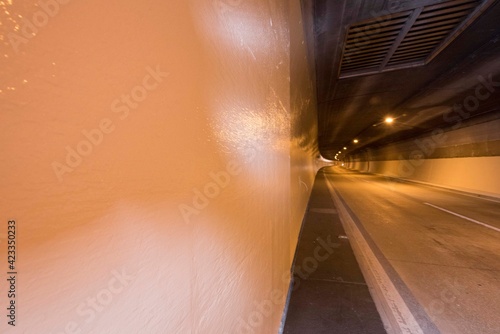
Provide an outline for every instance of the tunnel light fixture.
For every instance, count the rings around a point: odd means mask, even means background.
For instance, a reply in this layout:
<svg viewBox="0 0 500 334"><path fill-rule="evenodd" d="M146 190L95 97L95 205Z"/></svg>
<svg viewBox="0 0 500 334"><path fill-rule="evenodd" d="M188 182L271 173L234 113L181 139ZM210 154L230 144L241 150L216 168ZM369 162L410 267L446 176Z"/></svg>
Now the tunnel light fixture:
<svg viewBox="0 0 500 334"><path fill-rule="evenodd" d="M343 147L344 150L347 150L347 147Z"/></svg>
<svg viewBox="0 0 500 334"><path fill-rule="evenodd" d="M387 116L382 120L379 122L372 125L374 127L376 127L380 125L385 123L386 124L391 124L396 121L396 119L400 117L404 116L406 115L404 115L397 117Z"/></svg>
<svg viewBox="0 0 500 334"><path fill-rule="evenodd" d="M356 145L359 141L358 139L354 139L353 141Z"/></svg>

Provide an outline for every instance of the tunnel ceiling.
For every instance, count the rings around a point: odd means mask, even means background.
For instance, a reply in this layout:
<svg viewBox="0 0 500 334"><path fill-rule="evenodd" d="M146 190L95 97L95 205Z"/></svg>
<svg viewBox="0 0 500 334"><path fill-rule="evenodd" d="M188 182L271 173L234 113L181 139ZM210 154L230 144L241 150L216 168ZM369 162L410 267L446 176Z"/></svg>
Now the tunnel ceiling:
<svg viewBox="0 0 500 334"><path fill-rule="evenodd" d="M500 72L500 7L499 0L400 1L380 0L312 0L314 20L314 41L309 41L315 48L319 127L319 144L322 155L332 160L339 151L343 152L339 157L370 147L376 147L431 131L435 129L454 126L459 122L476 122L500 117L500 88L498 72ZM385 117L391 117L395 120L391 125L384 122ZM357 144L352 143L354 139L360 140ZM476 89L479 84L484 87Z"/></svg>

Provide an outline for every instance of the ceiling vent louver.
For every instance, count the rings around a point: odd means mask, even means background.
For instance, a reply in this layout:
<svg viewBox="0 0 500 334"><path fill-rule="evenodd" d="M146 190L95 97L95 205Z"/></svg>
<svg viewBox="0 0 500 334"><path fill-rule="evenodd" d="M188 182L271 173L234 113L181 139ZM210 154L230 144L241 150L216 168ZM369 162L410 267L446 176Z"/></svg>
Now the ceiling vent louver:
<svg viewBox="0 0 500 334"><path fill-rule="evenodd" d="M488 0L451 0L436 4L379 17L351 25L348 29L341 62L340 73L340 78L371 74L405 68L425 65L447 46L489 6L494 1Z"/></svg>

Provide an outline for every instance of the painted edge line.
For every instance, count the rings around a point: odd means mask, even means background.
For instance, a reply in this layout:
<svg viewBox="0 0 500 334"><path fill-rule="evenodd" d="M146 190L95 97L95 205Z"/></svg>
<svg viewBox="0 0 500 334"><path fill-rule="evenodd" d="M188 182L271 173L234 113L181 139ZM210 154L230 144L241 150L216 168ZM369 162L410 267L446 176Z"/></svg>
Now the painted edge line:
<svg viewBox="0 0 500 334"><path fill-rule="evenodd" d="M422 329L409 309L404 300L373 252L337 195L330 180L326 178L327 187L334 202L338 209L340 217L346 231L349 235L349 239L364 275L370 289L375 295L374 301L385 325L388 333L401 333L424 334Z"/></svg>
<svg viewBox="0 0 500 334"><path fill-rule="evenodd" d="M440 207L426 202L424 202L424 204L435 208L439 210L443 211L461 218L464 219L468 220L472 222L483 226L496 231L499 232L500 232L500 228L497 228L493 226L487 224L468 217Z"/></svg>

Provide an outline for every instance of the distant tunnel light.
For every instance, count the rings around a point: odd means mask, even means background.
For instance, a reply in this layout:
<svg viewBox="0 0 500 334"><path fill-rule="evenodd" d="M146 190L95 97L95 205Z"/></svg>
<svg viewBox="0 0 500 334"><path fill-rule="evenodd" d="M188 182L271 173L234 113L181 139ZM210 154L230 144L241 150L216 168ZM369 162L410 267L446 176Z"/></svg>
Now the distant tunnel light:
<svg viewBox="0 0 500 334"><path fill-rule="evenodd" d="M390 117L386 117L385 119L385 123L388 123L389 124L394 122L394 118Z"/></svg>
<svg viewBox="0 0 500 334"><path fill-rule="evenodd" d="M354 139L353 141L354 143L358 143L360 141L358 139Z"/></svg>
<svg viewBox="0 0 500 334"><path fill-rule="evenodd" d="M347 147L343 147L344 150L347 150Z"/></svg>

